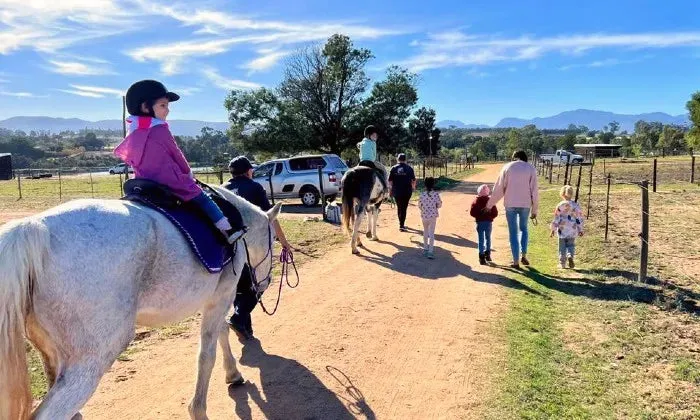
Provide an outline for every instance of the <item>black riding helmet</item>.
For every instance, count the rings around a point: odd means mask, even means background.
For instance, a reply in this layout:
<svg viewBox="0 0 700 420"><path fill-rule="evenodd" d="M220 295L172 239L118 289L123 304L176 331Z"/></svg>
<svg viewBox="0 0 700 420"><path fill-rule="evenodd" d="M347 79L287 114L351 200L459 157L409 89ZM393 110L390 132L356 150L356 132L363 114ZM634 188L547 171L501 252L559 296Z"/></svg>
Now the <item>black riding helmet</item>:
<svg viewBox="0 0 700 420"><path fill-rule="evenodd" d="M165 97L171 102L179 100L180 96L174 92L169 92L163 84L154 80L143 80L135 83L130 86L126 93L126 106L130 115L139 116L154 116L152 108L155 101L161 98ZM141 106L144 102L148 104L149 113L142 112Z"/></svg>

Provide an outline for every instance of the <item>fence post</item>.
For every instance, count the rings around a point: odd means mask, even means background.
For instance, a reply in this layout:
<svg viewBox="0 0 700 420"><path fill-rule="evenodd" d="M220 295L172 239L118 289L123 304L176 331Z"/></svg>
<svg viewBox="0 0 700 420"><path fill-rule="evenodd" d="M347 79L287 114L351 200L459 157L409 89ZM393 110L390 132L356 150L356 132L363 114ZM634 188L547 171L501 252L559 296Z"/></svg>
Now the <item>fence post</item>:
<svg viewBox="0 0 700 420"><path fill-rule="evenodd" d="M18 188L19 194L19 199L22 199L21 179L21 175L18 170L17 175Z"/></svg>
<svg viewBox="0 0 700 420"><path fill-rule="evenodd" d="M603 175L606 176L606 161L607 160L603 159Z"/></svg>
<svg viewBox="0 0 700 420"><path fill-rule="evenodd" d="M641 246L639 281L642 282L646 282L647 275L648 259L649 221L649 207L648 180L641 181L642 195L642 231L640 236L642 241Z"/></svg>
<svg viewBox="0 0 700 420"><path fill-rule="evenodd" d="M119 175L119 179L120 193L123 197L124 194L122 178L122 174L120 172Z"/></svg>
<svg viewBox="0 0 700 420"><path fill-rule="evenodd" d="M91 195L93 199L94 197L94 188L92 174L92 169L89 169L89 175L91 190Z"/></svg>
<svg viewBox="0 0 700 420"><path fill-rule="evenodd" d="M553 172L553 163L552 161L548 161L547 166L548 166L549 176L549 184L552 184Z"/></svg>
<svg viewBox="0 0 700 420"><path fill-rule="evenodd" d="M319 181L319 185L321 196L321 206L322 218L325 222L326 220L325 207L325 195L323 183L323 169L320 165L318 168Z"/></svg>
<svg viewBox="0 0 700 420"><path fill-rule="evenodd" d="M691 173L690 182L693 183L695 182L695 157L694 154L691 158Z"/></svg>
<svg viewBox="0 0 700 420"><path fill-rule="evenodd" d="M272 177L272 171L269 177L268 176L268 180L270 191L270 195L272 203L272 205L275 205L275 201L273 188Z"/></svg>
<svg viewBox="0 0 700 420"><path fill-rule="evenodd" d="M611 179L610 174L607 174L607 189L606 202L605 223L605 241L606 243L608 239L609 223L609 203L610 193Z"/></svg>
<svg viewBox="0 0 700 420"><path fill-rule="evenodd" d="M59 167L58 172L59 190L59 201L62 201L62 187L61 174L61 170Z"/></svg>
<svg viewBox="0 0 700 420"><path fill-rule="evenodd" d="M560 159L558 163L557 180L557 184L559 184L560 179L561 165L561 161Z"/></svg>
<svg viewBox="0 0 700 420"><path fill-rule="evenodd" d="M425 157L422 163L422 178L425 179L425 173L426 169L425 162L426 164Z"/></svg>
<svg viewBox="0 0 700 420"><path fill-rule="evenodd" d="M564 185L568 185L570 180L569 177L570 159L567 158L565 169Z"/></svg>
<svg viewBox="0 0 700 420"><path fill-rule="evenodd" d="M654 158L653 163L653 192L656 192L657 190L657 158Z"/></svg>
<svg viewBox="0 0 700 420"><path fill-rule="evenodd" d="M582 164L579 164L579 169L577 181L576 190L575 202L577 202L578 204L580 187L581 182L582 170Z"/></svg>
<svg viewBox="0 0 700 420"><path fill-rule="evenodd" d="M591 199L592 192L593 172L593 166L591 165L589 173L589 183L588 200L587 213L586 218L588 219L590 215Z"/></svg>
<svg viewBox="0 0 700 420"><path fill-rule="evenodd" d="M223 170L219 170L218 175L220 185L223 184Z"/></svg>

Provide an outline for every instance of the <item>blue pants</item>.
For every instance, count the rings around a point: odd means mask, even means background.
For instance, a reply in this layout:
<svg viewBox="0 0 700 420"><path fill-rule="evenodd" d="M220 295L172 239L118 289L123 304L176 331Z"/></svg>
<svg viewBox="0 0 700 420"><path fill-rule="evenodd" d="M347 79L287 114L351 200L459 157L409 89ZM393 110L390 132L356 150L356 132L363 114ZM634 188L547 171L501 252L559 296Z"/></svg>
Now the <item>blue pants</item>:
<svg viewBox="0 0 700 420"><path fill-rule="evenodd" d="M560 262L565 263L567 256L567 252L569 257L573 259L575 255L575 238L559 238L559 254Z"/></svg>
<svg viewBox="0 0 700 420"><path fill-rule="evenodd" d="M209 196L203 192L191 200L193 202L205 212L205 213L212 221L215 224L225 217L223 213L218 206Z"/></svg>
<svg viewBox="0 0 700 420"><path fill-rule="evenodd" d="M506 209L506 217L508 226L510 246L512 251L513 261L518 261L521 255L527 253L528 241L528 219L530 211L530 208L511 207Z"/></svg>
<svg viewBox="0 0 700 420"><path fill-rule="evenodd" d="M491 244L492 222L486 221L476 222L476 229L478 237L478 248L479 254L483 254L486 252L491 251Z"/></svg>

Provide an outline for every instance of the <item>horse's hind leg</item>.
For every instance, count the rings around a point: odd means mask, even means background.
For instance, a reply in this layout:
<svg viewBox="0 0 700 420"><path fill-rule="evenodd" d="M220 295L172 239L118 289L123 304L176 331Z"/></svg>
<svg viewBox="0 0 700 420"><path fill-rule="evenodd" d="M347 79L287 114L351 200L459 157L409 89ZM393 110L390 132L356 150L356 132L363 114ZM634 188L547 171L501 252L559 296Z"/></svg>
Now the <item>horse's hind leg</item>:
<svg viewBox="0 0 700 420"><path fill-rule="evenodd" d="M201 330L200 345L198 361L198 371L196 385L195 394L189 406L189 412L192 419L201 420L207 419L206 410L206 401L211 374L215 363L216 355L216 347L217 337L221 343L221 329L224 324L223 320L230 301L227 299L218 299L218 301L210 304L204 309L201 324Z"/></svg>
<svg viewBox="0 0 700 420"><path fill-rule="evenodd" d="M362 223L365 212L364 207L357 204L355 207L355 220L353 225L351 245L353 255L354 254L359 254L358 246L362 246L359 233L359 229Z"/></svg>
<svg viewBox="0 0 700 420"><path fill-rule="evenodd" d="M229 327L224 323L222 323L221 331L219 335L219 342L223 355L223 362L226 375L226 384L237 385L243 384L244 380L240 372L237 368L235 359L233 357L229 341Z"/></svg>
<svg viewBox="0 0 700 420"><path fill-rule="evenodd" d="M377 229L378 218L379 212L377 207L373 205L369 210L369 214L371 237L373 241L377 241L378 240Z"/></svg>

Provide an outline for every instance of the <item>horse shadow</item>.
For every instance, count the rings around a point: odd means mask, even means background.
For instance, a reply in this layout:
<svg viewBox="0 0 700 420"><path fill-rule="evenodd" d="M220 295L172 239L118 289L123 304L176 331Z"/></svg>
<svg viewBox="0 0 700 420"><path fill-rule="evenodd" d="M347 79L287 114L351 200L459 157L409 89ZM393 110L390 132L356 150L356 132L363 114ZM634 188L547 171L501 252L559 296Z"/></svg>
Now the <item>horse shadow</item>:
<svg viewBox="0 0 700 420"><path fill-rule="evenodd" d="M240 360L241 365L258 368L260 373L260 390L256 384L246 381L242 386L229 386L229 396L235 403L235 412L239 419L249 420L253 418L250 401L256 404L266 419L355 419L354 410L374 415L364 399L355 401L342 397L348 406L332 391L325 386L309 369L295 360L267 353L257 338L245 342Z"/></svg>
<svg viewBox="0 0 700 420"><path fill-rule="evenodd" d="M518 281L498 274L475 271L472 267L456 259L450 251L438 247L434 249L435 260L431 261L422 256L422 250L416 247L390 243L397 249L393 255L384 255L366 248L362 249L361 258L395 272L430 280L435 280L463 276L474 281L488 283L523 291L549 299L545 295Z"/></svg>
<svg viewBox="0 0 700 420"><path fill-rule="evenodd" d="M546 274L531 266L524 270L505 269L511 272L521 274L544 287L574 296L584 297L595 300L612 301L631 301L649 304L662 303L669 308L682 309L691 313L700 314L700 308L696 302L700 302L700 293L651 278L647 283L635 282L637 275L629 271L611 270L575 270L579 273L598 276L605 278L618 277L624 278L630 282L605 281L592 278L567 278ZM648 286L660 286L676 292L675 298L670 298L660 290Z"/></svg>

